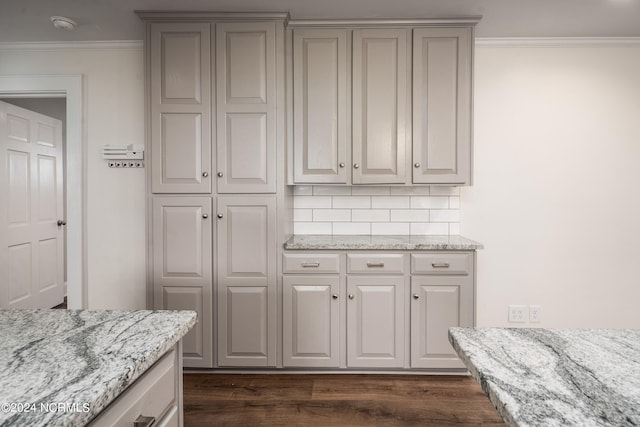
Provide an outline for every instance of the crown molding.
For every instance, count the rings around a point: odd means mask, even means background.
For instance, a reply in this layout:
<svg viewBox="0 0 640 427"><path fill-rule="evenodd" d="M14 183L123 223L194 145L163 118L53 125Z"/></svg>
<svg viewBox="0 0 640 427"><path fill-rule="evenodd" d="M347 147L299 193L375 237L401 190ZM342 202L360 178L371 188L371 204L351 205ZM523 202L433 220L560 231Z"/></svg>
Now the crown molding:
<svg viewBox="0 0 640 427"><path fill-rule="evenodd" d="M146 21L163 22L173 22L196 21L203 22L215 20L216 21L241 21L250 20L254 21L279 20L288 21L290 18L289 12L263 12L259 11L247 12L221 12L199 11L158 11L134 10L135 14L142 20Z"/></svg>
<svg viewBox="0 0 640 427"><path fill-rule="evenodd" d="M631 47L636 47L640 46L640 37L528 37L506 38L481 38L477 37L475 40L475 45L481 47L502 47L509 48L513 47L534 48L545 47L543 48L564 47L600 47L604 46Z"/></svg>
<svg viewBox="0 0 640 427"><path fill-rule="evenodd" d="M141 50L143 47L143 40L116 40L114 41L83 41L53 42L0 42L0 51L40 51L63 50L127 50Z"/></svg>
<svg viewBox="0 0 640 427"><path fill-rule="evenodd" d="M468 16L470 17L448 18L427 18L423 19L407 18L381 19L374 18L368 19L302 19L298 20L292 19L288 22L288 27L340 27L357 28L375 26L379 25L384 26L410 26L423 25L432 27L443 26L476 26L481 19L481 16Z"/></svg>

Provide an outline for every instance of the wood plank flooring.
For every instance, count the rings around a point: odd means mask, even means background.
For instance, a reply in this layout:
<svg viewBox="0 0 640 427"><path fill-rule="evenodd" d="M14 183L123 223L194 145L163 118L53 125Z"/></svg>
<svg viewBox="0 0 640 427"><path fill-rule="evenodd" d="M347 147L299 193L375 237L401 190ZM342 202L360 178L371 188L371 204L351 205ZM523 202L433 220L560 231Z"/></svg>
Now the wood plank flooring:
<svg viewBox="0 0 640 427"><path fill-rule="evenodd" d="M248 375L206 374L184 373L184 402L185 426L378 426L432 426L463 425L504 426L502 419L473 379L465 376L366 375L343 374L339 375L257 374Z"/></svg>

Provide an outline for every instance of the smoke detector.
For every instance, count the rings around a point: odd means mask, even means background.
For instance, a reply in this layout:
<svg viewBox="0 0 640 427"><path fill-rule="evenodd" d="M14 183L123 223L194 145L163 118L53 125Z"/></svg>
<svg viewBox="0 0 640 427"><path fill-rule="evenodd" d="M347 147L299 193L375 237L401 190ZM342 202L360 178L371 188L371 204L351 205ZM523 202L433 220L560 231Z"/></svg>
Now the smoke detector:
<svg viewBox="0 0 640 427"><path fill-rule="evenodd" d="M77 27L77 23L74 21L66 17L60 16L51 16L50 19L56 29L63 29L68 31L72 31Z"/></svg>

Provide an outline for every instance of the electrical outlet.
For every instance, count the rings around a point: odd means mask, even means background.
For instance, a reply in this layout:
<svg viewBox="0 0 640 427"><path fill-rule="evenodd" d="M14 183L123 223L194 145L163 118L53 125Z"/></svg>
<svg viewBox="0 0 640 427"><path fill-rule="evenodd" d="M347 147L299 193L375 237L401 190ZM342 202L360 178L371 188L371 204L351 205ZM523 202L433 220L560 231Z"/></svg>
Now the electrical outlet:
<svg viewBox="0 0 640 427"><path fill-rule="evenodd" d="M529 308L529 321L533 323L537 323L541 321L541 306L539 305L530 305Z"/></svg>
<svg viewBox="0 0 640 427"><path fill-rule="evenodd" d="M526 320L526 313L527 309L525 305L509 305L508 310L509 308L508 315L508 321L511 323L524 323Z"/></svg>

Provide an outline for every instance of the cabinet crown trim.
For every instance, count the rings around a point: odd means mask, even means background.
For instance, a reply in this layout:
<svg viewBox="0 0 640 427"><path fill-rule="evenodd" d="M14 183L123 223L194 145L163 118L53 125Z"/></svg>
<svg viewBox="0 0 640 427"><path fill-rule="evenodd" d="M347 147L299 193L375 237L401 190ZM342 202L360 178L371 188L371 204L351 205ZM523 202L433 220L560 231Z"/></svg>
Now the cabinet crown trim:
<svg viewBox="0 0 640 427"><path fill-rule="evenodd" d="M406 18L384 19L325 19L321 20L311 19L297 19L289 20L287 27L348 27L353 28L379 26L424 26L435 27L444 26L448 27L457 26L476 26L482 18L482 16L470 16L468 17L446 18L428 18L422 19Z"/></svg>
<svg viewBox="0 0 640 427"><path fill-rule="evenodd" d="M286 23L290 18L289 12L222 12L200 11L156 11L136 10L135 12L141 20L159 22L181 22L190 21L199 22L215 20L216 21L263 21L282 20Z"/></svg>

